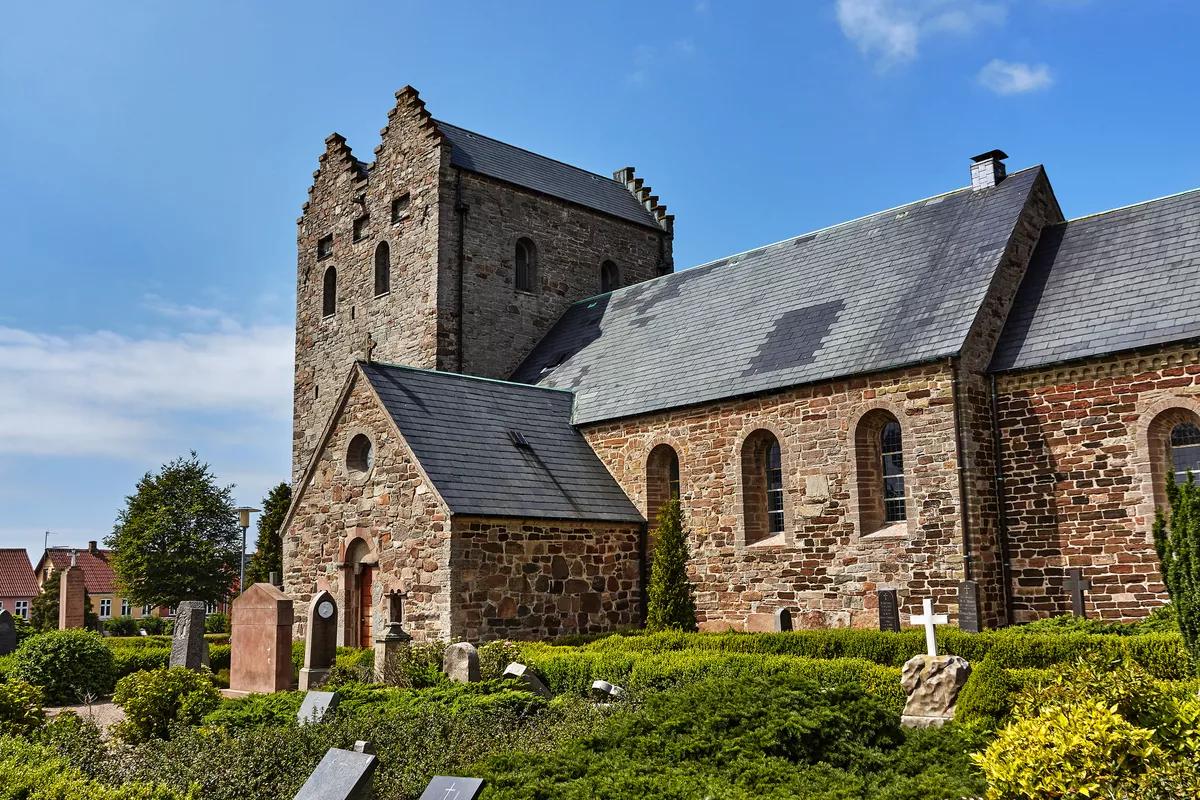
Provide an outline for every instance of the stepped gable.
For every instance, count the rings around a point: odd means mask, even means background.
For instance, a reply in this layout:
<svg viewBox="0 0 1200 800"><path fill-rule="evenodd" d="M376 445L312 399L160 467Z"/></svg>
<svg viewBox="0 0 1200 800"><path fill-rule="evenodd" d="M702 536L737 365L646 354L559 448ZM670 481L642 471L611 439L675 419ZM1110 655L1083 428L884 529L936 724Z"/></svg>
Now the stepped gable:
<svg viewBox="0 0 1200 800"><path fill-rule="evenodd" d="M595 521L642 522L640 514L571 422L572 395L568 392L374 362L359 365L423 469L453 513L476 516L503 516Z"/></svg>
<svg viewBox="0 0 1200 800"><path fill-rule="evenodd" d="M1200 335L1200 189L1060 224L1044 230L1013 306L991 364L992 371L1015 370L1192 339Z"/></svg>
<svg viewBox="0 0 1200 800"><path fill-rule="evenodd" d="M0 548L0 597L33 597L39 594L40 590L25 548Z"/></svg>
<svg viewBox="0 0 1200 800"><path fill-rule="evenodd" d="M515 381L574 390L576 425L919 363L959 354L1028 198L1043 170L1036 166L1013 174L996 186L980 190L962 189L588 299L572 306L511 377Z"/></svg>

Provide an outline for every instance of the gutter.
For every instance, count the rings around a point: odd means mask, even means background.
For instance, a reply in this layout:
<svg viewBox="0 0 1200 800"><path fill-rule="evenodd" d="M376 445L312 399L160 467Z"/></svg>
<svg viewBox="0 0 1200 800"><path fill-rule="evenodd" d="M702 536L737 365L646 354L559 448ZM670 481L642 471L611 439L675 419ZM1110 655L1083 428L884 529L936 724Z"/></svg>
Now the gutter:
<svg viewBox="0 0 1200 800"><path fill-rule="evenodd" d="M967 489L967 481L962 432L962 413L959 398L958 363L953 356L946 360L951 371L952 385L951 393L954 406L955 437L960 506L960 516L962 528L964 572L964 581L971 581L973 577L973 570L969 507Z"/></svg>

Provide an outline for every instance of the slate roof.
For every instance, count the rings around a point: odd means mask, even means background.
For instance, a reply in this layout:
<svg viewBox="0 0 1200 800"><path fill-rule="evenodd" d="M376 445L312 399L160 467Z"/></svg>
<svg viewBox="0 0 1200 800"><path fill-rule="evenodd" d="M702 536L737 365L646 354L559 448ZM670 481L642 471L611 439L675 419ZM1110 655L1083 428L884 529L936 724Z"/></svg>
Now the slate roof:
<svg viewBox="0 0 1200 800"><path fill-rule="evenodd" d="M436 119L437 126L452 144L451 166L478 173L603 212L613 216L661 230L653 215L638 201L625 185L614 180L519 148Z"/></svg>
<svg viewBox="0 0 1200 800"><path fill-rule="evenodd" d="M2 548L0 552L0 598L30 598L35 597L39 594L40 590L25 548Z"/></svg>
<svg viewBox="0 0 1200 800"><path fill-rule="evenodd" d="M573 395L566 392L408 367L372 363L360 365L421 465L454 514L526 517L574 520L641 522L643 518L570 420ZM528 444L527 448L515 445L509 431L518 432Z"/></svg>
<svg viewBox="0 0 1200 800"><path fill-rule="evenodd" d="M98 548L94 553L86 548L75 549L77 565L83 570L85 590L90 594L102 595L115 593L116 589L115 573L109 563L110 551ZM48 556L56 572L65 569L71 565L72 548L55 547L47 549L38 565L39 572L45 560Z"/></svg>
<svg viewBox="0 0 1200 800"><path fill-rule="evenodd" d="M574 304L511 377L516 381L570 389L576 393L574 423L581 424L933 360L959 352L1041 167L1015 172L996 187L978 191L959 190L622 289Z"/></svg>
<svg viewBox="0 0 1200 800"><path fill-rule="evenodd" d="M1044 230L1011 311L990 367L995 371L1019 369L1200 337L1200 189L1060 224Z"/></svg>

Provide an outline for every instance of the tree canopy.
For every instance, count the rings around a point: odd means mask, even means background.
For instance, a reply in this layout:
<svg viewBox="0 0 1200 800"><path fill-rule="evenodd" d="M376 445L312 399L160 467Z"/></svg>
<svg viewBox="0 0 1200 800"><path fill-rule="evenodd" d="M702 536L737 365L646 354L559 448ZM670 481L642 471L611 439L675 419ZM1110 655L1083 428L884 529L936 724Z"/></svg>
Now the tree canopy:
<svg viewBox="0 0 1200 800"><path fill-rule="evenodd" d="M208 467L193 453L163 466L158 474L147 473L138 483L135 494L126 498L126 506L120 513L112 535L104 541L113 552L111 562L124 597L138 605L173 606L183 600L198 600L215 603L227 598L238 574L241 533L237 523L231 485L220 489Z"/></svg>
<svg viewBox="0 0 1200 800"><path fill-rule="evenodd" d="M258 531L256 543L256 551L251 558L247 572L246 580L247 586L256 582L267 582L271 571L282 573L282 525L291 501L292 494L290 484L283 482L271 489L262 502L262 513L257 521Z"/></svg>

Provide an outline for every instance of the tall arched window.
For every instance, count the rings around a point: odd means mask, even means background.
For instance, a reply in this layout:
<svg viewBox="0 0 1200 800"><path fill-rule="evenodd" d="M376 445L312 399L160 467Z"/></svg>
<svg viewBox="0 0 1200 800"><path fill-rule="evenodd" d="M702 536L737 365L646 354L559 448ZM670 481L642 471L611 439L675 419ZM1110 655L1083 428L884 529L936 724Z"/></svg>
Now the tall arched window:
<svg viewBox="0 0 1200 800"><path fill-rule="evenodd" d="M659 510L672 497L680 498L680 477L678 456L674 448L667 444L658 444L649 454L646 467L647 485L647 515L650 525L654 524Z"/></svg>
<svg viewBox="0 0 1200 800"><path fill-rule="evenodd" d="M329 267L324 274L323 287L323 316L328 317L336 313L337 275L335 267Z"/></svg>
<svg viewBox="0 0 1200 800"><path fill-rule="evenodd" d="M535 249L532 242L525 237L517 241L515 248L515 256L514 285L517 290L533 293L535 284Z"/></svg>
<svg viewBox="0 0 1200 800"><path fill-rule="evenodd" d="M610 292L620 287L620 283L619 270L616 264L610 260L605 260L601 266L601 293Z"/></svg>
<svg viewBox="0 0 1200 800"><path fill-rule="evenodd" d="M742 472L743 517L746 544L752 544L784 532L785 525L783 474L780 443L770 431L759 429L746 438L741 452Z"/></svg>
<svg viewBox="0 0 1200 800"><path fill-rule="evenodd" d="M1180 423L1172 428L1170 440L1171 457L1174 479L1177 484L1186 483L1189 470L1200 480L1200 426L1190 423Z"/></svg>
<svg viewBox="0 0 1200 800"><path fill-rule="evenodd" d="M907 498L905 482L902 427L894 415L884 409L876 409L865 414L858 423L854 436L856 470L857 512L861 534L869 534L887 525L907 521Z"/></svg>
<svg viewBox="0 0 1200 800"><path fill-rule="evenodd" d="M906 517L905 492L901 429L898 422L892 421L886 424L881 433L881 452L884 504L885 523L904 521Z"/></svg>
<svg viewBox="0 0 1200 800"><path fill-rule="evenodd" d="M386 241L380 243L375 252L374 278L375 297L390 292L390 246Z"/></svg>

